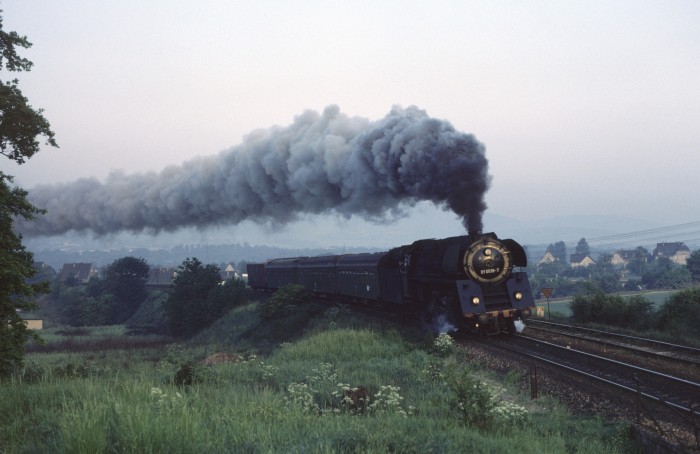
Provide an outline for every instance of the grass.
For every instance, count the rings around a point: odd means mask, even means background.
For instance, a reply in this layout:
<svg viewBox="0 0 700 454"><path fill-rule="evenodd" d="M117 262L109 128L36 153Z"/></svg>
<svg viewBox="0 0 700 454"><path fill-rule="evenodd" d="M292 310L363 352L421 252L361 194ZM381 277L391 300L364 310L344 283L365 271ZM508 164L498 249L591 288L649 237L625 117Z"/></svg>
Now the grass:
<svg viewBox="0 0 700 454"><path fill-rule="evenodd" d="M548 397L532 401L513 386L514 378L503 381L461 360L464 355L457 346L436 345L424 333L355 314L343 309L307 308L274 326L261 324L254 305L235 309L211 328L188 342L174 343L130 349L55 351L27 354L29 376L16 377L0 386L0 452L8 452L321 452L627 452L635 450L625 436L625 426L595 419L570 417L559 404ZM216 351L236 352L239 361L210 366L197 365L197 361ZM366 388L371 399L365 409L354 406L346 393ZM194 385L174 386L174 376L188 363ZM90 328L91 336L99 337L100 329ZM89 336L79 337L95 347ZM62 340L59 335L49 343Z"/></svg>

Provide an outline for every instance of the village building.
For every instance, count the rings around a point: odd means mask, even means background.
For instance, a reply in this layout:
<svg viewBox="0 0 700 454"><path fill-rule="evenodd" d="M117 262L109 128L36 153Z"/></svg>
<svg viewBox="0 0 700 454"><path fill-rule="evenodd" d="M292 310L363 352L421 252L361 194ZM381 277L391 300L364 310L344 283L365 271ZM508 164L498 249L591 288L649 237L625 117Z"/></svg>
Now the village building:
<svg viewBox="0 0 700 454"><path fill-rule="evenodd" d="M97 270L94 269L92 263L65 263L63 266L59 274L59 281L65 281L71 278L75 278L79 283L87 283L92 277L97 275Z"/></svg>
<svg viewBox="0 0 700 454"><path fill-rule="evenodd" d="M667 258L674 263L681 265L686 265L687 261L691 254L690 249L682 242L665 242L661 243L657 243L657 245L653 252L654 261L660 258Z"/></svg>
<svg viewBox="0 0 700 454"><path fill-rule="evenodd" d="M24 319L24 321L27 327L27 329L32 330L42 330L43 328L43 319Z"/></svg>
<svg viewBox="0 0 700 454"><path fill-rule="evenodd" d="M611 265L619 267L626 267L632 260L636 258L637 251L633 250L618 250L613 253L611 260Z"/></svg>
<svg viewBox="0 0 700 454"><path fill-rule="evenodd" d="M41 261L39 262L34 262L33 267L35 270L37 276L45 276L46 280L53 280L57 274L54 268L45 262Z"/></svg>
<svg viewBox="0 0 700 454"><path fill-rule="evenodd" d="M588 254L570 254L570 264L572 268L581 267L586 267L597 264Z"/></svg>
<svg viewBox="0 0 700 454"><path fill-rule="evenodd" d="M224 279L240 278L239 274L235 269L231 263L229 263L221 272L221 277Z"/></svg>
<svg viewBox="0 0 700 454"><path fill-rule="evenodd" d="M558 260L557 259L550 251L547 251L542 258L538 263L538 265L552 263Z"/></svg>

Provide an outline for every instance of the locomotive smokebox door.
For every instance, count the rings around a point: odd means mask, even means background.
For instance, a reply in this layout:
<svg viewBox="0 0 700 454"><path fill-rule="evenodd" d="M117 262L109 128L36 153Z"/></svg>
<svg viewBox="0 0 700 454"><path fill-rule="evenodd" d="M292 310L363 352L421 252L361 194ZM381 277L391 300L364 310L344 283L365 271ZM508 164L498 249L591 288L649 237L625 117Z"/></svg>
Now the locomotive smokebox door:
<svg viewBox="0 0 700 454"><path fill-rule="evenodd" d="M501 242L485 237L472 244L468 251L464 256L463 267L466 274L476 281L482 284L491 285L498 284L508 277L512 268L512 264L509 251Z"/></svg>

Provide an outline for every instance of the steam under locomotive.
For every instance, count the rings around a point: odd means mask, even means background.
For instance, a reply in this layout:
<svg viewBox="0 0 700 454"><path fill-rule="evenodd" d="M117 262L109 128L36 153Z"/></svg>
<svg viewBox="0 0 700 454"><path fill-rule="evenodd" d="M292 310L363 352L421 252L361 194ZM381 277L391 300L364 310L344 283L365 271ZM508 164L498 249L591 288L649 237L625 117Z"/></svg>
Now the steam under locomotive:
<svg viewBox="0 0 700 454"><path fill-rule="evenodd" d="M360 303L401 312L417 312L431 321L445 315L459 327L489 333L505 331L514 332L514 321L529 317L535 305L527 274L518 268L526 267L527 259L523 246L511 239L499 239L494 233L473 234L442 239L427 239L379 253L353 254L313 257L273 259L268 262L248 265L248 285L255 290L271 291L289 284L301 284L316 295L350 303Z"/></svg>

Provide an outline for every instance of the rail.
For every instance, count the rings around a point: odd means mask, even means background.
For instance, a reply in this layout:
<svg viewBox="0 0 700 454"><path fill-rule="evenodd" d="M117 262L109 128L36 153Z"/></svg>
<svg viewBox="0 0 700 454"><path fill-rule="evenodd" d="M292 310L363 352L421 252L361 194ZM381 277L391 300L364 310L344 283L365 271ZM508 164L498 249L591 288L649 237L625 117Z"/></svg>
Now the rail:
<svg viewBox="0 0 700 454"><path fill-rule="evenodd" d="M557 335L573 339L577 339L619 349L628 351L647 356L667 360L672 360L691 365L700 366L700 360L695 359L682 356L673 355L674 351L664 350L666 351L648 350L637 346L621 343L623 341L610 341L588 336L565 332L560 330L538 327L529 325L528 329ZM569 325L560 325L564 327Z"/></svg>
<svg viewBox="0 0 700 454"><path fill-rule="evenodd" d="M649 344L662 346L674 350L683 351L694 354L700 355L700 348L693 347L691 346L671 343L654 339L642 338L642 337L627 335L589 328L552 322L540 320L530 319L529 318L528 323L540 324L560 327L570 329L574 329L582 331L600 334L613 337L647 343Z"/></svg>
<svg viewBox="0 0 700 454"><path fill-rule="evenodd" d="M566 355L560 358L556 355L548 357L541 352L535 352L525 346L514 344L511 340L518 339L523 339L530 343L542 344L544 342L517 335L510 337L511 341L502 341L490 339L483 339L479 341L503 350L507 350L536 361L609 386L613 389L620 390L636 396L638 421L641 421L641 413L643 409L661 435L668 439L669 435L668 431L664 431L659 417L655 417L651 407L644 406L644 402L652 402L674 414L674 418L682 418L683 424L695 438L696 448L700 448L700 437L699 428L700 408L697 404L698 389L700 389L700 384L629 364L592 354L550 344L560 355ZM638 376L641 372L652 377L658 377L673 383L677 383L690 388L691 392L682 397L676 402L670 401L680 396L676 395L664 398L661 394L656 392ZM566 359L571 359L571 355L582 355L587 358L591 358L598 364L594 370L586 369L582 361L566 364ZM624 374L618 371L605 377L600 371L608 369L605 364L613 364L628 371ZM687 405L678 402L689 402ZM691 396L688 401L687 395Z"/></svg>
<svg viewBox="0 0 700 454"><path fill-rule="evenodd" d="M638 377L633 377L637 384L636 393L636 416L638 425L642 425L642 410L644 410L654 425L657 431L667 438L673 438L680 442L684 441L673 432L665 430L653 413L650 408L645 407L642 397L648 395L652 396L655 400L674 413L682 420L692 427L695 440L695 447L700 450L700 426L697 420L698 413L694 408L698 405L691 403L687 412L681 412L672 404L668 402L658 395ZM647 393L642 393L641 388L643 387L647 388Z"/></svg>

